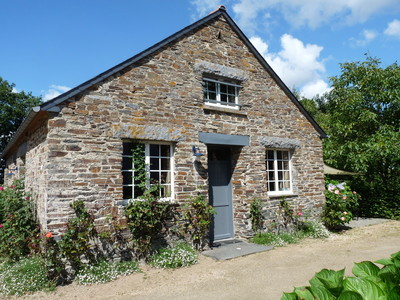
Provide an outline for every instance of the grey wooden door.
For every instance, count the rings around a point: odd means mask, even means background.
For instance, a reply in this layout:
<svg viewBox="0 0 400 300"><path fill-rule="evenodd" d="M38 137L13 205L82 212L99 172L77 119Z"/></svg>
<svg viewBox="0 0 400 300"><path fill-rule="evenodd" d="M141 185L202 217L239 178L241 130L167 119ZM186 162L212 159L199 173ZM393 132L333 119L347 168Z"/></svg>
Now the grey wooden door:
<svg viewBox="0 0 400 300"><path fill-rule="evenodd" d="M212 149L209 153L208 169L209 179L209 195L212 205L216 211L213 222L213 226L211 234L211 238L215 241L234 237L233 236L233 222L232 199L231 170L230 151L225 149ZM216 156L214 151L218 152Z"/></svg>

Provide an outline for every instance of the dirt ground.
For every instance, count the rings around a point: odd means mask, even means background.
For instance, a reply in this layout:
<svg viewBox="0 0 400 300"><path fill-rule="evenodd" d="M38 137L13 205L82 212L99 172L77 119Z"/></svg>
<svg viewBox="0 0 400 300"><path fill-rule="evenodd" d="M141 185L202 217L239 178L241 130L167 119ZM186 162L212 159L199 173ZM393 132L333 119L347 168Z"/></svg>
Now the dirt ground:
<svg viewBox="0 0 400 300"><path fill-rule="evenodd" d="M143 267L143 273L134 274L106 284L87 286L81 286L74 284L58 288L56 292L48 294L42 292L24 297L24 299L113 299L119 300L136 299L279 299L284 291L291 292L294 286L307 285L312 276L323 268L338 270L346 267L346 274L351 276L351 269L354 262L384 258L400 250L400 221L391 221L385 223L353 229L340 234L336 234L325 240L318 240L308 239L293 245L226 261L217 261L201 256L199 264L186 268L175 270L160 270Z"/></svg>

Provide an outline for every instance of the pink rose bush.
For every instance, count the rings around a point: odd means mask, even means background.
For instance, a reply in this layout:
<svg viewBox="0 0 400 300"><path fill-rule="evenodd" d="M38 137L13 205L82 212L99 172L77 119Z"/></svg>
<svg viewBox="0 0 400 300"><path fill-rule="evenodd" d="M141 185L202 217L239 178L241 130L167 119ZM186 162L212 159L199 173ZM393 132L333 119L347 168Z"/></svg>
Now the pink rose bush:
<svg viewBox="0 0 400 300"><path fill-rule="evenodd" d="M326 201L323 211L322 220L327 228L334 229L345 224L349 222L353 219L353 213L357 208L359 199L361 198L360 195L350 189L350 187L344 182L330 181L327 185L325 193Z"/></svg>

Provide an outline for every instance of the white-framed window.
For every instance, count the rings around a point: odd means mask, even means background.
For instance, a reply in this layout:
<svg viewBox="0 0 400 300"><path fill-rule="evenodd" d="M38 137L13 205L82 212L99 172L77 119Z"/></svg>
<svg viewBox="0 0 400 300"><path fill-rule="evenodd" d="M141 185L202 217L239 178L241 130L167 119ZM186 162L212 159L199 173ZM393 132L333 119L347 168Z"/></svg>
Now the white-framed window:
<svg viewBox="0 0 400 300"><path fill-rule="evenodd" d="M292 194L292 178L291 155L291 150L270 149L266 149L266 169L267 173L268 195L273 195Z"/></svg>
<svg viewBox="0 0 400 300"><path fill-rule="evenodd" d="M203 78L204 92L204 100L206 104L211 105L229 107L235 109L239 109L240 105L238 99L239 90L241 86L233 83L230 83L208 78Z"/></svg>
<svg viewBox="0 0 400 300"><path fill-rule="evenodd" d="M155 142L143 143L135 141L124 141L123 144L122 164L123 186L123 199L136 199L143 195L145 187L146 188L153 185L159 185L160 187L158 196L164 200L173 199L173 169L174 165L173 156L173 144ZM135 169L133 153L134 149L138 156L136 159L141 159L145 168L141 170L136 168Z"/></svg>

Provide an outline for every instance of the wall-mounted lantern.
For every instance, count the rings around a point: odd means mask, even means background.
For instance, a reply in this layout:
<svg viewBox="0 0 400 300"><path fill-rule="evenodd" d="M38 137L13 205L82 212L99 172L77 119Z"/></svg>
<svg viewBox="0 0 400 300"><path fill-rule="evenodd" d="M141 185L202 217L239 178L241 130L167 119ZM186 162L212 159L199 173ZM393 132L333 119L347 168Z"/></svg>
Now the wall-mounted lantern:
<svg viewBox="0 0 400 300"><path fill-rule="evenodd" d="M192 154L194 158L194 161L199 162L201 157L204 156L204 153L201 152L199 147L193 146L192 147Z"/></svg>

